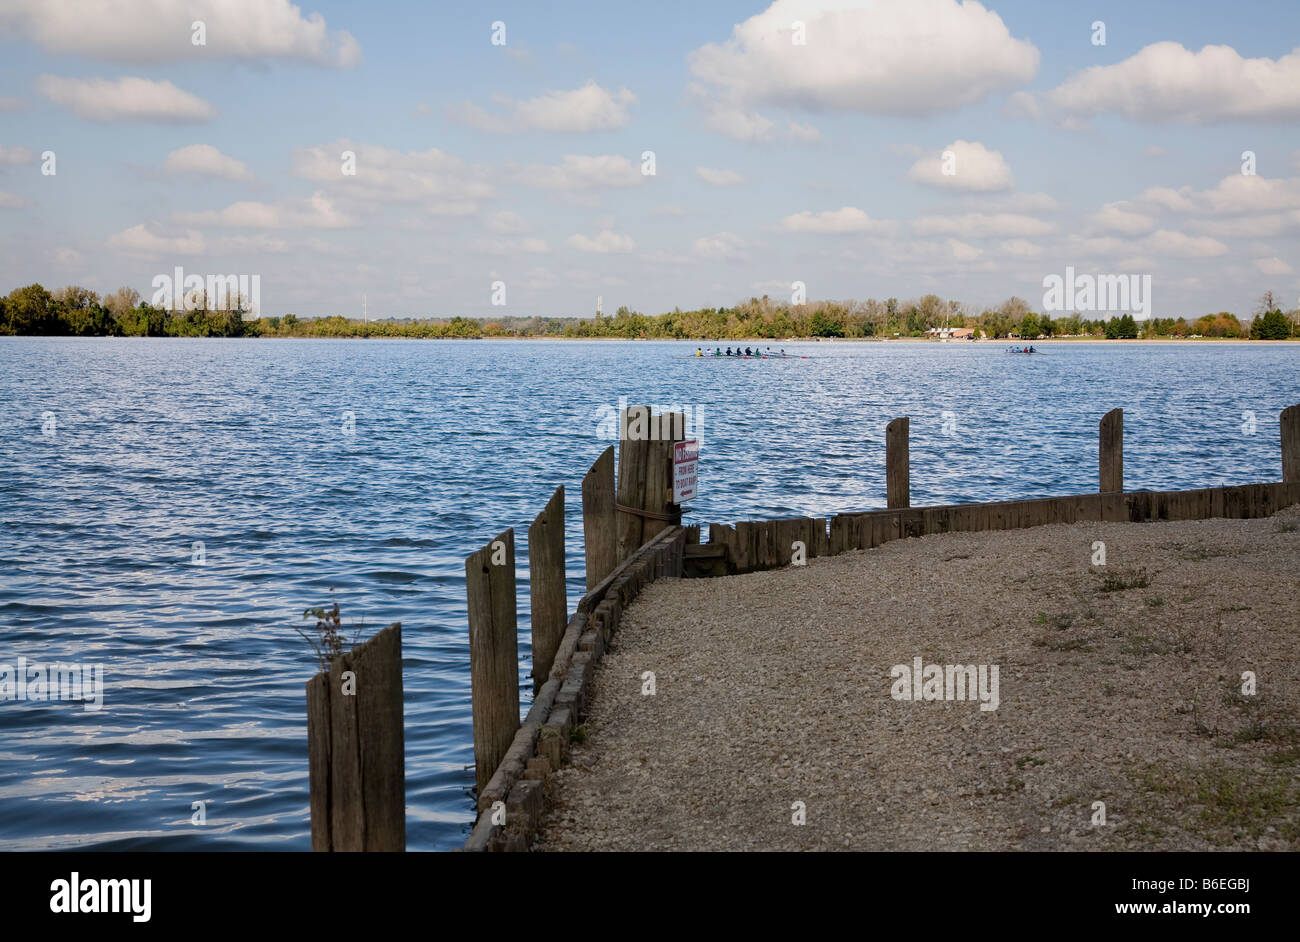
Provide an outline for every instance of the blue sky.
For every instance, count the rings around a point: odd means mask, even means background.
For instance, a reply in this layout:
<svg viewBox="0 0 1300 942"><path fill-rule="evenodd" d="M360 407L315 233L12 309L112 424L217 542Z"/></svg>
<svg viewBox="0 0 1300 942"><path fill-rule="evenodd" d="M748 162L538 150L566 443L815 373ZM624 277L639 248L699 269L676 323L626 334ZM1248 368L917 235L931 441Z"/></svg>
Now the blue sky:
<svg viewBox="0 0 1300 942"><path fill-rule="evenodd" d="M52 289L75 282L105 293L125 283L149 298L157 273L259 274L264 313L359 314L364 292L372 315L584 314L625 304L641 311L728 305L756 293L787 298L796 279L812 298L915 297L931 291L981 308L1017 294L1040 307L1043 277L1066 271L1151 275L1155 314L1248 313L1266 288L1295 308L1300 286L1300 6L1294 2L958 3L954 0L780 0L776 3L547 4L287 3L280 0L120 0L103 20L71 1L5 0L0 12L0 292L37 280ZM205 22L206 45L192 44L192 20ZM342 173L342 151L356 153L356 175ZM505 283L506 305L491 304L493 282ZM1256 154L1256 175L1241 173L1245 150ZM642 174L643 152L655 152L655 175ZM493 22L505 23L505 45L493 44ZM54 152L56 174L42 174L44 152ZM1105 23L1105 45L1094 44L1094 21Z"/></svg>

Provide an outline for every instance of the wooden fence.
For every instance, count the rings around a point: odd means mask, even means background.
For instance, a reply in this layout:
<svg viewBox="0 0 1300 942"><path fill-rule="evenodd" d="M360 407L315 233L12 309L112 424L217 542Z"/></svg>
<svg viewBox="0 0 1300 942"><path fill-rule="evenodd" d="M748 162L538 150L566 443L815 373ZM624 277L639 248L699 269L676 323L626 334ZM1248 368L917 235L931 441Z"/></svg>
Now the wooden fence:
<svg viewBox="0 0 1300 942"><path fill-rule="evenodd" d="M572 731L583 717L593 671L627 607L647 584L666 576L742 573L879 545L889 540L944 532L994 530L1083 521L1142 521L1264 516L1300 500L1300 404L1281 412L1282 481L1178 491L1123 491L1123 411L1109 411L1099 424L1099 492L1083 495L916 508L910 507L909 422L905 416L889 423L886 434L886 510L710 525L708 544L699 544L700 527L680 525L681 509L671 503L672 442L682 439L685 417L632 406L620 415L619 461L608 447L590 467L581 488L587 590L567 619L563 487L559 487L529 528L534 703L520 722L514 530L508 528L466 560L474 744L478 816L465 850L527 850L542 815L544 784L566 756ZM403 729L400 625L393 625L339 659L307 684L313 850L402 850L405 846Z"/></svg>
<svg viewBox="0 0 1300 942"><path fill-rule="evenodd" d="M522 723L519 717L518 670L513 531L508 530L466 560L477 794L480 817L467 849L526 846L540 813L540 783L558 763L571 728L582 715L590 674L623 609L645 584L663 575L681 575L686 537L680 524L681 510L672 503L672 442L684 439L683 413L654 414L650 408L637 406L620 413L618 469L611 446L596 459L581 484L587 591L571 617L566 617L563 488L559 488L529 529L534 701Z"/></svg>
<svg viewBox="0 0 1300 942"><path fill-rule="evenodd" d="M790 565L800 543L806 558L874 547L894 539L939 533L1013 529L1056 523L1088 521L1147 521L1266 516L1300 500L1300 406L1290 406L1281 413L1282 481L1178 491L1123 491L1123 412L1116 408L1099 421L1099 492L1082 495L912 508L908 497L907 418L890 421L886 435L887 509L838 514L831 518L803 517L709 525L709 542L699 546L699 527L689 528L685 575L735 574Z"/></svg>

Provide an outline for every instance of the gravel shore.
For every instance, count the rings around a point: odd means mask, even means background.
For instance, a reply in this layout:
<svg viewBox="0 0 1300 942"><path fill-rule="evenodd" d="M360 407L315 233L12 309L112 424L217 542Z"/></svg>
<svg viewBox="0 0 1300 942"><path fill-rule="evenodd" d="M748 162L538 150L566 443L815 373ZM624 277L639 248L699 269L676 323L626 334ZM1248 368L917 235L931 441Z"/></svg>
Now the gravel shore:
<svg viewBox="0 0 1300 942"><path fill-rule="evenodd" d="M1087 523L909 539L781 570L715 579L661 581L649 587L626 614L596 673L588 719L576 732L570 763L555 776L553 798L535 850L1296 850L1300 848L1300 516L1299 504L1268 519L1148 523ZM980 700L903 700L891 667L926 664L998 666L998 707L982 710ZM1105 542L1105 566L1093 566L1094 541ZM1243 694L1243 672L1254 672L1258 690ZM643 695L646 671L654 673L655 695Z"/></svg>

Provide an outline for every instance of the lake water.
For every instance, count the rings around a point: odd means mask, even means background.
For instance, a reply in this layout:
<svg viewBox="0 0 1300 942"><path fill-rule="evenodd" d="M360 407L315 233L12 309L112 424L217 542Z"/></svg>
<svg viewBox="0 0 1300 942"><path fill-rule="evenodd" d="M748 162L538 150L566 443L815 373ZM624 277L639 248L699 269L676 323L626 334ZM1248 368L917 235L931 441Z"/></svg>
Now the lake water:
<svg viewBox="0 0 1300 942"><path fill-rule="evenodd" d="M296 631L304 608L338 602L349 628L403 622L408 847L447 850L462 843L472 818L472 744L463 560L508 525L516 527L521 654L528 654L526 527L558 484L566 486L570 607L583 591L579 481L604 446L597 417L620 400L695 409L701 442L701 494L686 522L832 513L884 506L884 425L896 415L911 416L912 501L916 505L1095 491L1098 419L1112 407L1124 407L1127 488L1185 488L1280 479L1278 412L1300 400L1300 345L1043 343L1046 356L1008 356L1002 344L784 344L810 359L697 361L687 343L149 340L2 338L0 356L0 663L63 661L104 665L104 706L98 713L69 702L0 701L0 846L16 849L309 849L304 684L316 670L315 655ZM206 826L190 823L197 801L206 802Z"/></svg>

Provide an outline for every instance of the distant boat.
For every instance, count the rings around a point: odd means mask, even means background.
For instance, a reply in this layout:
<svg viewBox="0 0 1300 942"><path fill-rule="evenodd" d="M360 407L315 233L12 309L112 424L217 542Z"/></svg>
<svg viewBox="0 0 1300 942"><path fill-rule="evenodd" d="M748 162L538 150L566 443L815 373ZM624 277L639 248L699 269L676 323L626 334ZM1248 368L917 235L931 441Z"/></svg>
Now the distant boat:
<svg viewBox="0 0 1300 942"><path fill-rule="evenodd" d="M710 352L697 353L688 355L688 359L726 360L773 359L809 359L809 355L791 354L780 352L763 353L758 350L748 354L738 351L734 353L717 354Z"/></svg>

